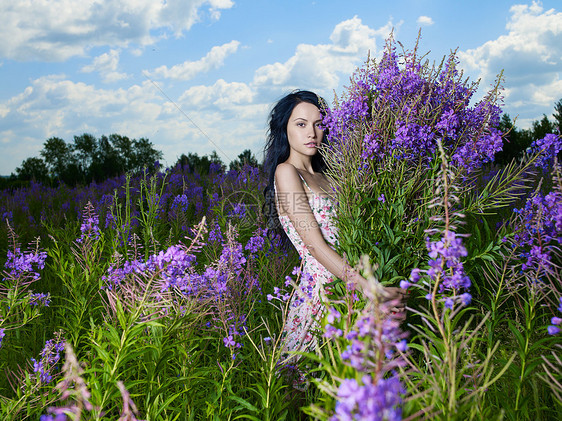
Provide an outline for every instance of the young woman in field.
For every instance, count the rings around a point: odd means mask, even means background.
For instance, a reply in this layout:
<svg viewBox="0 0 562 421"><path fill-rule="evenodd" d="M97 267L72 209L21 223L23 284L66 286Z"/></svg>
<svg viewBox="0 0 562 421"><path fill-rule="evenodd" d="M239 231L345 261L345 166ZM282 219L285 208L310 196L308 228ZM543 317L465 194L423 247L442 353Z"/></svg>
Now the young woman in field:
<svg viewBox="0 0 562 421"><path fill-rule="evenodd" d="M329 180L323 172L325 164L318 150L324 139L324 132L321 125L325 102L315 94L308 91L296 91L279 100L269 115L269 132L265 150L264 166L268 177L268 185L265 190L266 206L270 226L291 241L302 259L302 272L299 285L292 298L284 330L284 350L288 352L312 350L316 343L312 330L321 317L322 309L320 296L323 286L335 277L355 284L362 280L361 275L347 264L345 259L334 250L337 239L335 223L335 204ZM385 300L401 300L406 292L398 288L386 288ZM396 310L404 311L401 303Z"/></svg>

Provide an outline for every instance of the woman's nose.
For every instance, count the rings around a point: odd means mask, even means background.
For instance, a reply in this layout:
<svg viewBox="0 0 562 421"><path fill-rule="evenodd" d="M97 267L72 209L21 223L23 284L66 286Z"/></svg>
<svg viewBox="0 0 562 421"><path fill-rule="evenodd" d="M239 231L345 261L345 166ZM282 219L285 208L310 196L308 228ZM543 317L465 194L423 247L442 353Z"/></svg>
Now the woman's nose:
<svg viewBox="0 0 562 421"><path fill-rule="evenodd" d="M314 125L312 125L310 130L309 131L308 137L314 138L317 137L316 128Z"/></svg>

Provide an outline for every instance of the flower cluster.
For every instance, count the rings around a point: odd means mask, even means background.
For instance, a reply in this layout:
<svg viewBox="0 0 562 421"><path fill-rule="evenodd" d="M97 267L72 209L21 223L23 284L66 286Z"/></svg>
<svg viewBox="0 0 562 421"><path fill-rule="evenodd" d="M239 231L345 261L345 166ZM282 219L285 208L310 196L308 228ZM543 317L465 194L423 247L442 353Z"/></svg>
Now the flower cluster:
<svg viewBox="0 0 562 421"><path fill-rule="evenodd" d="M404 365L408 347L406 339L408 333L401 330L400 326L404 315L393 310L402 303L400 299L389 296L389 291L374 278L368 258L365 256L360 264L367 278L359 278L355 289L349 292L347 308L341 308L342 302L335 301L324 313L324 331L323 336L333 342L337 342L344 350L341 354L342 363L350 368L345 371L347 378L343 379L335 392L337 401L335 412L331 420L401 420L402 395L406 393L395 372L397 368ZM354 309L350 307L357 294L362 294L364 306ZM341 315L344 311L350 312L346 318ZM356 381L361 378L362 385Z"/></svg>
<svg viewBox="0 0 562 421"><path fill-rule="evenodd" d="M442 67L431 67L421 62L423 55L414 50L401 56L396 54L394 40L390 39L380 62L369 61L355 73L345 97L340 99L334 108L328 111L323 123L328 130L328 142L334 149L344 149L352 143L360 141L359 167L364 169L389 159L406 160L416 166L420 163L427 164L433 160L438 140L442 143L453 164L470 172L493 160L494 156L502 147L501 133L497 128L501 111L496 103L498 87L483 100L473 106L468 105L477 88L477 84L468 85L457 68L458 60L453 53Z"/></svg>
<svg viewBox="0 0 562 421"><path fill-rule="evenodd" d="M303 303L312 299L314 287L314 280L311 274L302 270L300 266L293 267L292 275L295 276L295 280L290 276L285 276L284 288L274 287L273 294L268 294L267 297L268 301L277 300L281 302L286 302L292 298L291 303L292 307L297 307L303 304ZM293 293L288 291L293 289Z"/></svg>
<svg viewBox="0 0 562 421"><path fill-rule="evenodd" d="M100 236L101 232L99 228L99 217L94 207L89 200L84 209L82 217L82 223L80 227L81 235L77 240L78 243L84 242L87 238L95 240Z"/></svg>
<svg viewBox="0 0 562 421"><path fill-rule="evenodd" d="M416 268L411 272L409 280L405 280L400 283L401 288L406 289L414 285L421 287L429 287L431 291L426 296L427 300L431 300L433 296L433 285L439 285L437 291L440 295L445 307L452 310L456 303L465 306L470 304L472 298L469 292L462 292L469 289L471 285L471 281L465 273L461 258L467 257L467 249L463 246L461 238L453 231L446 229L443 234L442 238L436 241L431 241L428 237L426 240L426 246L429 253L429 269L423 270ZM422 277L427 282L424 284L419 282Z"/></svg>
<svg viewBox="0 0 562 421"><path fill-rule="evenodd" d="M60 359L60 353L65 349L65 344L60 335L59 335L54 339L48 340L40 354L41 358L38 360L31 358L33 365L33 372L37 374L41 383L49 383L52 379L52 373L56 365Z"/></svg>
<svg viewBox="0 0 562 421"><path fill-rule="evenodd" d="M254 235L250 238L246 244L245 249L250 252L250 257L251 259L255 258L258 252L263 249L266 243L267 235L267 230L259 228L254 232Z"/></svg>
<svg viewBox="0 0 562 421"><path fill-rule="evenodd" d="M553 191L545 195L538 192L527 200L524 207L520 209L514 209L516 225L521 227L514 237L514 245L524 249L520 256L523 261L522 270L550 271L553 254L562 242L562 194L558 191Z"/></svg>
<svg viewBox="0 0 562 421"><path fill-rule="evenodd" d="M160 286L160 291L165 291L172 288L181 291L185 294L196 294L199 290L199 285L197 277L194 272L193 265L196 260L196 256L188 251L187 247L181 244L171 246L166 250L150 256L147 260L137 259L110 266L107 274L102 279L106 282L106 286L110 289L121 284L120 283L132 275L141 275L147 278L157 278Z"/></svg>
<svg viewBox="0 0 562 421"><path fill-rule="evenodd" d="M20 247L16 244L13 250L7 250L7 259L4 266L7 270L7 275L13 279L29 279L36 282L40 277L38 270L44 269L47 252L39 251L37 247L34 250L22 252Z"/></svg>
<svg viewBox="0 0 562 421"><path fill-rule="evenodd" d="M61 393L60 399L63 401L67 400L71 401L65 406L61 407L47 407L47 415L40 416L40 421L65 421L68 419L79 420L84 410L91 412L94 408L90 401L91 394L87 387L85 380L82 378L83 370L78 361L69 343L65 347L65 362L62 369L63 377L56 387Z"/></svg>
<svg viewBox="0 0 562 421"><path fill-rule="evenodd" d="M32 306L49 306L51 300L50 298L50 294L40 293L30 293L30 299L29 304Z"/></svg>
<svg viewBox="0 0 562 421"><path fill-rule="evenodd" d="M386 372L403 362L398 358L393 358L397 350L402 353L407 351L407 343L405 338L409 335L400 329L400 320L398 316L390 312L391 302L379 304L383 318L370 314L360 314L355 323L344 336L350 342L346 349L342 352L341 356L344 363L352 367L358 371L369 372L378 365L379 360L386 359L385 366ZM328 337L344 335L342 330L333 328L331 322L327 323L324 336ZM330 322L330 317L334 314L332 309L327 320Z"/></svg>
<svg viewBox="0 0 562 421"><path fill-rule="evenodd" d="M149 291L150 299L164 306L163 315L166 311L169 301L163 302L164 297L176 303L181 307L186 299L204 304L209 318L205 325L209 329L222 331L224 346L232 350L242 347L238 338L245 335L246 317L243 305L232 305L256 298L250 292L261 289L256 274L250 270L253 259L248 260L244 252L257 253L260 247L261 233L257 233L245 246L236 240L237 232L229 225L220 255L217 260L202 267L196 265L197 253L203 245L197 238L189 248L181 243L149 256L146 260L139 258L128 261L119 261L110 267L103 278L111 294L126 294L125 290L130 290L132 281L147 280L139 284L143 292L150 279L153 291ZM216 224L215 229L220 233L220 227Z"/></svg>
<svg viewBox="0 0 562 421"><path fill-rule="evenodd" d="M221 228L219 224L215 222L215 223L211 228L209 231L208 236L208 243L221 243L225 240L222 234Z"/></svg>
<svg viewBox="0 0 562 421"><path fill-rule="evenodd" d="M533 142L530 147L532 151L540 153L535 165L544 169L550 166L557 156L562 150L562 136L559 134L554 134L546 134L543 139L539 139Z"/></svg>
<svg viewBox="0 0 562 421"><path fill-rule="evenodd" d="M370 376L366 375L362 379L362 384L358 383L355 379L344 379L340 385L337 392L337 401L334 415L329 420L336 421L359 420L382 421L397 421L402 419L402 397L406 392L398 378L394 376L387 379L381 379L374 384Z"/></svg>

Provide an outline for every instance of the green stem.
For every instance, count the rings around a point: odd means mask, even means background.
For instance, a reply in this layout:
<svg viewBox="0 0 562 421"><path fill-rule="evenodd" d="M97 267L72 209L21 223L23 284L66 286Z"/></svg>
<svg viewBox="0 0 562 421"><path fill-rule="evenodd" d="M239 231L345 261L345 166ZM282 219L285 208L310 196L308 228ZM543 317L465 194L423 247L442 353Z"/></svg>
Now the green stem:
<svg viewBox="0 0 562 421"><path fill-rule="evenodd" d="M525 323L525 343L523 352L521 356L521 367L519 375L519 380L516 394L515 407L515 411L517 414L520 409L520 402L524 381L525 383L525 373L527 366L528 357L530 344L530 335L532 331L534 323L535 311L535 305L534 294L531 294L531 298L529 301L529 309Z"/></svg>

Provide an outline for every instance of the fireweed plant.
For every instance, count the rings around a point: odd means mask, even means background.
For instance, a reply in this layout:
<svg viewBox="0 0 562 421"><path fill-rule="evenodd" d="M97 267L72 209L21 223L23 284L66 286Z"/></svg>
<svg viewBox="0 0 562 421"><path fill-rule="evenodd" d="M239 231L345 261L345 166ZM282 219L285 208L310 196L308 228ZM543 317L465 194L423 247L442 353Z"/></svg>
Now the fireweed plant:
<svg viewBox="0 0 562 421"><path fill-rule="evenodd" d="M489 226L527 192L538 177L534 167L547 164L552 168L552 159L560 150L560 136L552 133L534 143L532 151L522 160L508 165L486 178L495 153L502 148L502 133L497 129L501 112L501 77L482 100L473 104L472 98L478 86L463 76L454 51L439 64L425 62L416 45L412 51L397 52L397 44L390 38L380 60L369 60L352 76L349 86L327 113L328 144L324 150L338 203L339 248L354 265L365 254L370 257L374 278L384 285L402 286L410 291L408 316L400 329L410 333L407 356L398 375L387 373L385 379L398 378L409 393L403 395L403 416L449 419L488 419L505 416L516 420L530 417L529 395L535 395L535 416L549 416L553 397L546 383L539 381L541 358L548 354L559 337L545 341L548 326L555 333L558 321L552 297L560 296L560 277L542 277L541 291L550 290L551 301L529 301L528 294L538 288L538 278L526 274L559 267L557 220L561 199L556 191L531 200L527 220L541 219L539 230L515 216L494 229ZM332 385L359 389L363 378L357 373L338 373L325 369ZM369 299L362 297L341 316L343 320L353 320L355 308L361 308ZM359 406L346 415L334 413L335 419L361 419ZM346 402L363 402L360 391L353 397L345 397ZM335 336L332 323L326 323L325 335ZM517 324L526 313L529 323ZM508 404L505 399L506 390L513 396ZM526 271L525 265L534 267L535 272ZM384 411L378 416L392 418Z"/></svg>
<svg viewBox="0 0 562 421"><path fill-rule="evenodd" d="M251 420L336 419L555 419L562 408L560 245L562 223L560 171L553 161L560 150L560 137L554 133L537 140L525 158L491 172L492 159L503 143L497 127L501 111L501 79L479 103L472 100L477 85L463 78L454 53L436 65L425 62L418 49L399 51L391 38L380 60L367 60L327 113L328 145L323 149L338 203L339 250L364 273L366 285L351 285L335 279L323 296L325 308L316 332L319 347L290 360L284 355L280 336L293 288L302 276L296 252L281 250L278 240L268 235L261 211L265 180L259 169L247 166L230 172L213 165L205 175L181 165L144 174L126 175L81 187L29 185L13 191L0 191L0 246L3 270L0 294L0 396L0 418L8 420L121 420L246 419ZM391 312L396 303L384 302L384 285L403 286L409 293L406 315Z"/></svg>
<svg viewBox="0 0 562 421"><path fill-rule="evenodd" d="M263 180L257 168L244 167L230 172L212 171L203 177L184 168L173 168L152 177L127 177L107 183L114 191L87 186L83 191L62 189L59 197L51 197L51 203L60 203L69 194L79 202L90 193L73 220L69 212L66 224L57 225L57 213L43 215L44 225L36 229L43 237L44 252L36 248L24 253L12 234L7 255L3 285L12 301L3 303L1 366L9 376L2 382L0 396L2 419L99 419L194 419L223 419L247 413L260 418L266 413L271 420L294 417L299 411L285 395L289 390L278 373L278 353L264 340L280 330L281 320L265 297L296 262L295 255L282 250L263 228L260 214ZM75 367L72 375L60 368L67 362L60 351L62 341L75 352L80 368L80 396L69 392L64 381L78 382ZM59 330L63 338L51 356L45 344ZM265 371L261 357L264 349L271 364ZM50 295L28 291L32 281L39 291L49 291ZM48 317L38 318L50 299ZM266 345L263 349L256 349L251 343Z"/></svg>

